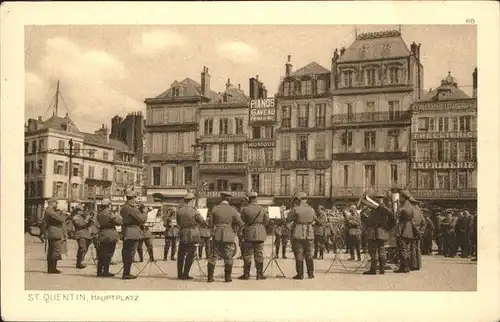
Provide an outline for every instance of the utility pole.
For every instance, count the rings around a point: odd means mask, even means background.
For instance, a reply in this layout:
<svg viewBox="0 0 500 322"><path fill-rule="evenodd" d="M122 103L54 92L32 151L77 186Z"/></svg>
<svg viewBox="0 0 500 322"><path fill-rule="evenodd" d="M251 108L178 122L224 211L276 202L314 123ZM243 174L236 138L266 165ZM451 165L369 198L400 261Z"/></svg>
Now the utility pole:
<svg viewBox="0 0 500 322"><path fill-rule="evenodd" d="M70 211L70 203L72 199L72 169L73 149L73 142L71 138L69 141L69 166L68 189L68 211Z"/></svg>
<svg viewBox="0 0 500 322"><path fill-rule="evenodd" d="M200 171L201 156L202 150L200 150L206 146L207 145L200 143L200 138L196 138L195 140L195 144L192 145L195 157L196 163L195 170L196 168L195 181L195 197L196 205L198 206L199 197L200 193L200 176L201 178Z"/></svg>
<svg viewBox="0 0 500 322"><path fill-rule="evenodd" d="M57 85L55 101L55 103L54 116L58 116L58 106L59 92L59 88L60 82L58 79Z"/></svg>

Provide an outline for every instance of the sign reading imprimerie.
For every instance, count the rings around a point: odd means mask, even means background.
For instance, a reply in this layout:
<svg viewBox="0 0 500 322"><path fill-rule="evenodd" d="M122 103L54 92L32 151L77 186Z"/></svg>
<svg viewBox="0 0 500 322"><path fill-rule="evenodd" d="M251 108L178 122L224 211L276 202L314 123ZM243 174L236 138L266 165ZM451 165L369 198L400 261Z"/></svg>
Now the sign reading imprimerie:
<svg viewBox="0 0 500 322"><path fill-rule="evenodd" d="M265 99L256 99L250 101L249 110L249 124L255 123L262 122L276 122L276 113L275 98L267 98Z"/></svg>

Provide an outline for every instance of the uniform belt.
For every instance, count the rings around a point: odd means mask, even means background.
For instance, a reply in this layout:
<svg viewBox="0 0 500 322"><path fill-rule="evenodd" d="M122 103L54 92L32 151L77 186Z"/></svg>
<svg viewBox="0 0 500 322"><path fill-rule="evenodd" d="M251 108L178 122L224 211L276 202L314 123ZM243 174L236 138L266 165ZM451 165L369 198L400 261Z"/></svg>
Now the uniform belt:
<svg viewBox="0 0 500 322"><path fill-rule="evenodd" d="M232 225L226 224L216 224L215 227L227 227Z"/></svg>

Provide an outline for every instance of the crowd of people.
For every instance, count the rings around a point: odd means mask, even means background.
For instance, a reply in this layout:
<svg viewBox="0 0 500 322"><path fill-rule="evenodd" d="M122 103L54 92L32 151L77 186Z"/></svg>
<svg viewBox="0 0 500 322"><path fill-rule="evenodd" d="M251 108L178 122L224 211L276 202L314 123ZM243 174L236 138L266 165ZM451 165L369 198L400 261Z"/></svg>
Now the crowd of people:
<svg viewBox="0 0 500 322"><path fill-rule="evenodd" d="M293 197L291 210L281 207L281 219L270 219L266 209L257 203L257 193L249 192L239 210L230 204L231 193L221 192L221 202L210 210L206 218L202 217L195 205L195 196L191 193L185 194L183 206L167 208L162 216L165 228L165 240L163 260L177 261L178 280L191 280L190 269L196 257L202 258L204 249L207 260L207 282L213 282L216 259L222 258L224 262L224 281L231 282L233 259L239 247L244 264L244 272L240 279L249 280L252 261L255 263L257 279L264 279L264 243L270 225L274 235L274 257L287 258L287 248L290 243L295 258L297 275L293 279L303 279L306 271L309 278L314 278L314 260L323 260L325 252L344 252L350 255L349 260L361 261L361 253L368 252L370 256L370 268L364 275L385 274L389 262L398 265L396 273L405 273L422 268L421 255L433 255L433 238L437 246L437 255L454 258L460 252L461 257L477 261L477 214L464 210L448 209L441 213L433 213L415 200L406 189L384 195L363 196L357 204L351 204L340 210L336 208L326 209L321 205L315 210L309 205L307 195L301 191ZM123 279L136 279L131 273L131 266L137 253L140 262L144 260L143 249L145 244L150 262L156 261L153 249L153 237L147 225L147 214L151 209L138 202L134 193L130 191L119 215L111 211L111 200L104 199L97 213L86 210L82 203L76 204L70 213L57 209L57 200L50 199L42 220L39 224L41 241L46 241L47 269L48 274L60 274L57 264L67 247L67 240L71 238L77 241L76 269L86 268L83 262L92 243L97 253L97 277L112 277L109 268L117 243L122 240ZM118 225L122 227L121 237L117 230Z"/></svg>

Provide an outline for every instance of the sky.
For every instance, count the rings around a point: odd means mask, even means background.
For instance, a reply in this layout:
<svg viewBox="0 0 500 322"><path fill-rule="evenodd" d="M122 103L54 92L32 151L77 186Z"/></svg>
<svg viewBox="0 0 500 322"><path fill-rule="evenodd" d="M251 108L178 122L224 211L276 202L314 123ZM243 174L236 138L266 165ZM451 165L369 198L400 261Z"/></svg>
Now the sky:
<svg viewBox="0 0 500 322"><path fill-rule="evenodd" d="M58 116L64 116L67 111L81 131L92 132L104 124L110 125L110 119L116 115L124 116L129 113L146 110L144 100L161 94L176 80L183 81L187 76L200 83L200 74L204 65L208 67L211 77L211 89L217 92L223 92L228 77L233 85L241 84L242 89L248 94L248 78L258 76L268 89L268 96L272 97L276 92L280 79L284 75L287 55L291 55L293 71L314 61L328 69L335 48L348 47L354 40L356 27L360 33L384 30L398 29L397 25L182 25L148 26L132 25L114 26L70 25L64 26L25 26L25 119L41 116L45 119L52 115L57 81L59 80L62 99L59 99ZM435 88L450 71L467 95L472 93L472 71L477 65L477 47L476 26L470 25L402 25L402 36L408 47L414 41L421 44L421 58L424 69L424 89Z"/></svg>

